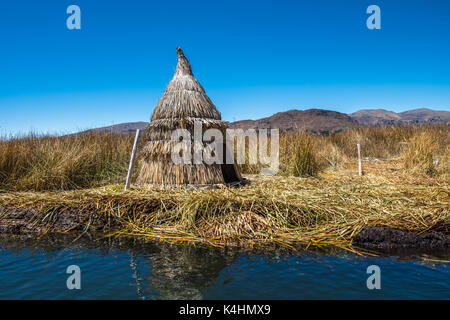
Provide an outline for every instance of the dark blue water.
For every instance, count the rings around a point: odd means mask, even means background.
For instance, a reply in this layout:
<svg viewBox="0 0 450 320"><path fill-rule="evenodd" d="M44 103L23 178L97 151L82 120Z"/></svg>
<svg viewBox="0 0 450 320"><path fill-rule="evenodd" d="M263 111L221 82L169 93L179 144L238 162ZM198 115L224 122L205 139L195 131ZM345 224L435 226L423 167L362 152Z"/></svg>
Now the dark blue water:
<svg viewBox="0 0 450 320"><path fill-rule="evenodd" d="M88 241L84 240L71 243L74 239L60 238L47 238L39 240L2 237L0 241L0 299L450 299L450 263L427 260L425 256L414 256L406 258L392 257L362 257L341 252L300 252L295 254L273 250L256 252L227 248L218 249L191 245L178 245L130 240ZM65 271L69 265L78 265L81 271L81 290L69 290L65 282L69 276ZM367 269L371 265L379 265L381 274L381 289L369 290L366 285Z"/></svg>

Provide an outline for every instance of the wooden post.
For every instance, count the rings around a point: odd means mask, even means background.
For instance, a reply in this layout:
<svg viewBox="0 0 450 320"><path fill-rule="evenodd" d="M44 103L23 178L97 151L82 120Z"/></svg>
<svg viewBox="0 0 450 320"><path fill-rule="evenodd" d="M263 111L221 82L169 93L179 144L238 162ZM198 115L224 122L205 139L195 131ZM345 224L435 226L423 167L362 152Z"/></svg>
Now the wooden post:
<svg viewBox="0 0 450 320"><path fill-rule="evenodd" d="M131 155L128 171L126 179L125 188L125 192L130 186L131 180L134 166L136 153L137 148L139 139L140 130L138 129L137 129L135 138Z"/></svg>
<svg viewBox="0 0 450 320"><path fill-rule="evenodd" d="M359 176L362 176L362 167L361 150L361 145L359 144L357 144L358 154L358 172Z"/></svg>

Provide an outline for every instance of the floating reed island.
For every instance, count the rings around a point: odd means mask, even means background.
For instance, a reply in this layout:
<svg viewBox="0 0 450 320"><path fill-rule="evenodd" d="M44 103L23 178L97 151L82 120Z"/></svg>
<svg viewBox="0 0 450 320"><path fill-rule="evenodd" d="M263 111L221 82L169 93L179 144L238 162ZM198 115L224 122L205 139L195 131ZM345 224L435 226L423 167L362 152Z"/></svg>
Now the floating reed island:
<svg viewBox="0 0 450 320"><path fill-rule="evenodd" d="M334 246L352 251L360 251L359 247L378 249L395 249L409 246L434 250L450 250L450 214L449 201L450 193L448 182L442 177L415 177L394 169L399 167L399 163L394 161L375 161L365 164L365 174L362 178L355 173L355 167L338 170L327 169L315 177L270 176L250 175L251 184L238 188L210 189L206 190L179 188L169 191L157 188L137 187L125 192L121 184L83 190L36 192L10 192L0 193L0 233L32 233L43 234L51 232L83 234L87 233L105 236L132 236L170 241L190 241L216 245L261 246L274 243L291 248L299 246L310 247Z"/></svg>
<svg viewBox="0 0 450 320"><path fill-rule="evenodd" d="M170 131L177 128L192 130L193 120L201 121L205 128L226 129L226 124L198 81L194 78L189 63L178 48L178 63L175 75L155 109L140 148L134 179L138 183L127 191L122 190L134 137L128 135L94 132L58 137L42 136L12 137L0 140L0 234L29 234L66 233L78 235L115 236L131 236L175 242L188 241L204 243L216 246L235 245L251 247L274 243L287 248L332 246L360 252L360 248L387 249L409 247L450 251L450 125L364 127L352 129L326 136L319 136L303 132L284 133L280 135L280 166L277 177L258 174L263 166L259 164L203 165L173 164L167 151L170 147ZM361 144L363 155L362 168L364 175L358 176L356 144ZM242 181L241 171L252 183L229 189L230 183ZM207 189L199 186L216 186Z"/></svg>

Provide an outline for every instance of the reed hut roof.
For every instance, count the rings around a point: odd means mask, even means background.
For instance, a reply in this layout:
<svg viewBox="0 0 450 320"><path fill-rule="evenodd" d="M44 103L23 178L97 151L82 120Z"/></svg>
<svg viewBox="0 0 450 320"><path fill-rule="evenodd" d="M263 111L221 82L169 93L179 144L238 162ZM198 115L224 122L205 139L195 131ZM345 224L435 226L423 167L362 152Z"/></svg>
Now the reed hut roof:
<svg viewBox="0 0 450 320"><path fill-rule="evenodd" d="M220 113L206 94L204 89L194 76L189 62L185 56L181 48L177 48L178 61L174 76L168 85L163 95L154 109L151 119L152 125L166 125L170 123L175 119L184 119L193 121L197 118L205 119L207 121L217 122L218 125L222 122Z"/></svg>

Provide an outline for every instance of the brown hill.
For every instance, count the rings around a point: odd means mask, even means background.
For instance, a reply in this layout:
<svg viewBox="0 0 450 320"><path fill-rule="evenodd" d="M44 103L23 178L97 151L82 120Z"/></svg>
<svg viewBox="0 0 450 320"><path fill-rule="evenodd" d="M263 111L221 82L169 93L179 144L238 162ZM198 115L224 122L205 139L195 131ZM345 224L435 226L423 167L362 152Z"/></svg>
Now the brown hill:
<svg viewBox="0 0 450 320"><path fill-rule="evenodd" d="M450 124L450 111L438 111L425 108L418 109L411 110L399 113L403 121L414 123L446 123Z"/></svg>
<svg viewBox="0 0 450 320"><path fill-rule="evenodd" d="M343 113L333 111L318 109L309 109L304 111L298 110L291 110L284 112L279 112L269 117L256 120L243 120L231 123L229 128L239 128L246 129L253 128L257 129L270 128L278 128L283 131L289 131L300 130L322 134L327 134L358 126L358 122L353 119L349 116Z"/></svg>
<svg viewBox="0 0 450 320"><path fill-rule="evenodd" d="M395 112L389 111L382 109L375 109L371 110L360 110L349 115L359 123L363 125L374 125L389 124L393 124L401 120L401 116Z"/></svg>
<svg viewBox="0 0 450 320"><path fill-rule="evenodd" d="M98 132L109 132L113 133L126 134L135 133L137 129L143 130L146 128L147 122L126 122L128 123L124 123L108 126L97 128L86 130L80 133L95 131Z"/></svg>
<svg viewBox="0 0 450 320"><path fill-rule="evenodd" d="M397 125L418 124L435 123L446 123L450 124L450 111L439 111L423 108L397 113L383 109L361 110L354 113L350 114L351 117L363 125L388 125L392 124Z"/></svg>

